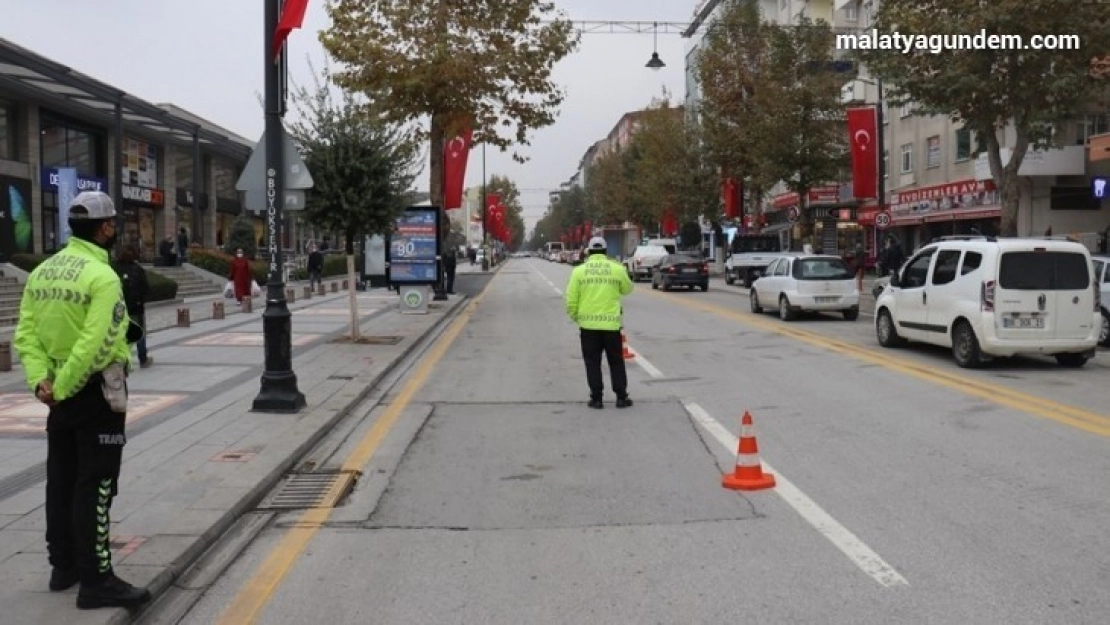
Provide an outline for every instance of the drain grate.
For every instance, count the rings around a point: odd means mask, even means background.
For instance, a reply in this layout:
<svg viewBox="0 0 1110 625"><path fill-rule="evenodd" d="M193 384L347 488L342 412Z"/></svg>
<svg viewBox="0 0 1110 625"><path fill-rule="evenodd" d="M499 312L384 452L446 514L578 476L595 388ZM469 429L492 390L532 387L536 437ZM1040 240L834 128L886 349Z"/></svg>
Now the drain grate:
<svg viewBox="0 0 1110 625"><path fill-rule="evenodd" d="M356 343L364 345L395 345L402 341L404 337L398 336L382 336L361 336ZM338 343L346 343L350 344L351 340L349 336L345 336L336 339L331 342Z"/></svg>
<svg viewBox="0 0 1110 625"><path fill-rule="evenodd" d="M330 471L328 472L298 473L289 475L276 492L259 506L259 510L280 510L335 507L352 490L357 477L357 471Z"/></svg>

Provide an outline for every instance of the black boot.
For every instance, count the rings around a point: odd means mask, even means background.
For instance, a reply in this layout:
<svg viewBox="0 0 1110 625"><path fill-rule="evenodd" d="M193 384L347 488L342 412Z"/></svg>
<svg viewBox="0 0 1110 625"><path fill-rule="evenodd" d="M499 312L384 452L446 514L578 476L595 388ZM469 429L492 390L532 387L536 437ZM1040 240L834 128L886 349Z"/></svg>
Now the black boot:
<svg viewBox="0 0 1110 625"><path fill-rule="evenodd" d="M618 397L616 401L616 408L622 408L631 407L633 404L633 402L629 396L626 395L622 397Z"/></svg>
<svg viewBox="0 0 1110 625"><path fill-rule="evenodd" d="M111 573L100 582L95 584L82 584L77 597L76 604L79 609L93 609L105 607L133 607L144 603L152 599L149 590L142 588L138 588L122 580Z"/></svg>
<svg viewBox="0 0 1110 625"><path fill-rule="evenodd" d="M591 408L596 409L603 409L603 403L600 398L591 398L587 405Z"/></svg>
<svg viewBox="0 0 1110 625"><path fill-rule="evenodd" d="M54 567L52 571L49 583L49 589L53 592L58 592L66 590L75 585L79 580L79 575L76 568L60 568Z"/></svg>

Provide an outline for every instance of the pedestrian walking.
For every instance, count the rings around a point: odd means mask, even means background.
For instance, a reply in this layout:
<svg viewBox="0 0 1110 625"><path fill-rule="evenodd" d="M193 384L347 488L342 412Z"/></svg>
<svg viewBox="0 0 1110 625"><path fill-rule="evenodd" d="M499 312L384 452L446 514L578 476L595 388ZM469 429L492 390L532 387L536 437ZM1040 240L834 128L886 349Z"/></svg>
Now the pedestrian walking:
<svg viewBox="0 0 1110 625"><path fill-rule="evenodd" d="M307 269L309 274L310 284L310 288L315 288L316 285L322 282L323 257L322 253L318 250L315 244L310 246L310 251L307 262Z"/></svg>
<svg viewBox="0 0 1110 625"><path fill-rule="evenodd" d="M127 343L136 345L140 367L145 368L153 365L153 359L148 354L145 326L145 304L148 299L149 287L145 271L138 262L138 257L134 246L128 245L121 250L114 268L120 279L126 307L130 322L127 329Z"/></svg>
<svg viewBox="0 0 1110 625"><path fill-rule="evenodd" d="M445 289L448 294L454 294L454 285L457 267L457 250L452 246L448 246L444 253L443 258L445 274Z"/></svg>
<svg viewBox="0 0 1110 625"><path fill-rule="evenodd" d="M112 199L101 191L80 192L71 203L68 223L72 235L65 247L33 270L24 289L14 341L24 369L25 380L41 402L48 406L47 431L46 535L49 562L53 568L49 583L50 591L63 591L80 582L76 603L79 609L138 605L150 600L150 591L129 584L114 575L109 542L111 504L116 495L124 445L127 396L126 376L130 368L130 349L126 341L128 316L119 278L110 265L108 251L116 241L115 210Z"/></svg>
<svg viewBox="0 0 1110 625"><path fill-rule="evenodd" d="M568 316L580 327L580 342L590 394L589 408L602 409L604 388L601 369L601 359L603 352L609 365L612 388L617 397L616 408L624 408L634 405L627 391L627 376L624 359L621 333L623 311L621 299L632 292L633 285L624 266L606 257L606 241L599 236L589 240L587 249L589 256L586 261L573 269L566 289L565 305Z"/></svg>
<svg viewBox="0 0 1110 625"><path fill-rule="evenodd" d="M253 278L250 263L245 257L243 249L237 248L235 258L230 262L229 274L228 278L232 283L236 300L240 303L246 298L252 298L251 291Z"/></svg>
<svg viewBox="0 0 1110 625"><path fill-rule="evenodd" d="M162 259L162 265L168 267L175 266L177 257L174 251L175 247L173 235L167 235L160 244L159 249L159 253Z"/></svg>
<svg viewBox="0 0 1110 625"><path fill-rule="evenodd" d="M866 269L866 254L862 244L857 244L855 248L853 261L854 265L857 290L862 293L863 287L863 280Z"/></svg>
<svg viewBox="0 0 1110 625"><path fill-rule="evenodd" d="M177 236L177 265L181 265L187 261L187 254L189 239L188 234L185 228L181 227Z"/></svg>

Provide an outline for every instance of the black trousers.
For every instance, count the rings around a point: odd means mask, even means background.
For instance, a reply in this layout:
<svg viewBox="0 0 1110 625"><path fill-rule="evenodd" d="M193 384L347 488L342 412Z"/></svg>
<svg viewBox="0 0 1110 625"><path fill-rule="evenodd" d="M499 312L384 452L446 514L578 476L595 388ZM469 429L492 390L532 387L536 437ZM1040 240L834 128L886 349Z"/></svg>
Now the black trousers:
<svg viewBox="0 0 1110 625"><path fill-rule="evenodd" d="M445 270L445 291L449 293L453 292L457 266L456 262L447 262L444 264Z"/></svg>
<svg viewBox="0 0 1110 625"><path fill-rule="evenodd" d="M604 390L601 366L601 359L604 352L609 366L612 388L619 399L627 396L627 374L622 352L621 331L615 331L580 329L580 341L591 398L601 400Z"/></svg>
<svg viewBox="0 0 1110 625"><path fill-rule="evenodd" d="M109 538L111 502L116 494L125 438L125 414L112 411L101 390L102 378L97 374L74 396L58 403L50 409L47 422L48 446L46 500L47 541L49 560L52 566L65 569L77 568L82 584L96 583L112 572Z"/></svg>

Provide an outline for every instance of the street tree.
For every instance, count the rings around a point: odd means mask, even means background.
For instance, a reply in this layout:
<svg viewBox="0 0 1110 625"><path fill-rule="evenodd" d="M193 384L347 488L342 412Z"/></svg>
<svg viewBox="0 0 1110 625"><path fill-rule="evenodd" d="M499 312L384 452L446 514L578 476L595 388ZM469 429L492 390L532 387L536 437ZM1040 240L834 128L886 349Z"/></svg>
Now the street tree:
<svg viewBox="0 0 1110 625"><path fill-rule="evenodd" d="M588 169L586 180L586 216L595 223L601 225L616 225L631 217L636 217L633 213L633 191L630 183L629 162L633 157L611 148L597 159Z"/></svg>
<svg viewBox="0 0 1110 625"><path fill-rule="evenodd" d="M1110 54L1110 30L1107 26L1110 4L1073 1L1063 5L1057 0L996 0L986 3L975 0L883 0L873 26L881 36L895 31L905 36L933 36L933 42L955 41L954 36L988 33L1019 36L1024 44L1032 44L1036 35L1076 35L1081 42L1081 48L1033 49L1018 45L1008 49L951 49L934 51L918 48L911 51L863 50L859 54L871 74L884 80L890 105L912 104L919 114L947 115L973 132L986 153L992 177L1000 193L1002 206L1001 236L1016 236L1020 188L1017 174L1029 150L1054 147L1059 125L1085 113L1106 93L1106 83L1091 78L1092 58ZM1003 143L1007 129L1012 129L1013 141L1006 141L1010 157L1003 161Z"/></svg>
<svg viewBox="0 0 1110 625"><path fill-rule="evenodd" d="M329 54L344 65L335 80L344 88L364 94L397 121L426 120L421 136L429 140L429 178L432 203L443 206L443 142L468 124L474 129L474 143L485 143L506 150L515 145L528 145L530 131L551 125L565 96L551 78L554 65L577 47L578 38L570 22L559 15L553 3L540 0L471 0L451 3L441 0L332 0L326 6L333 25L319 36ZM525 159L514 151L514 158L522 163Z"/></svg>
<svg viewBox="0 0 1110 625"><path fill-rule="evenodd" d="M314 87L294 86L293 99L298 115L289 132L302 150L306 165L313 174L314 187L306 193L305 220L318 228L344 234L349 284L355 284L354 244L361 236L390 233L396 219L407 203L411 186L419 169L420 149L414 132L403 124L392 121L354 93L335 90L327 70L314 77ZM351 339L359 340L358 318L353 287L351 293Z"/></svg>

